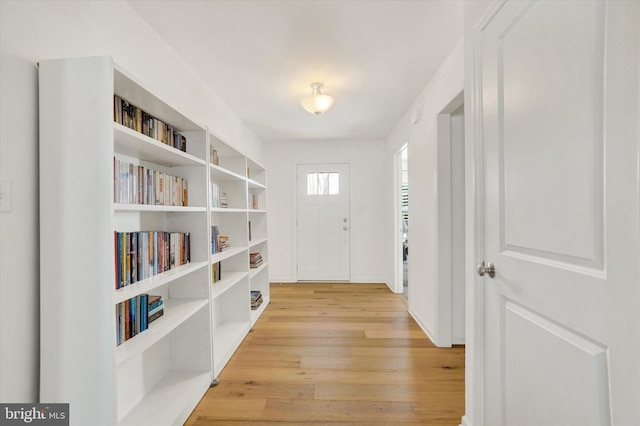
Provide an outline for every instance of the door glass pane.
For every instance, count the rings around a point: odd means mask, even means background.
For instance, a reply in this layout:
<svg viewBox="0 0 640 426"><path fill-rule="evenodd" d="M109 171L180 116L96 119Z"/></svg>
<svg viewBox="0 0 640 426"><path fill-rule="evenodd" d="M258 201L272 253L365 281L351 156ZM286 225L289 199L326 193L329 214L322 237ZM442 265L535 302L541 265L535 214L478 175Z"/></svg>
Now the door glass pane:
<svg viewBox="0 0 640 426"><path fill-rule="evenodd" d="M339 188L339 173L335 172L307 173L307 195L337 195L340 193Z"/></svg>
<svg viewBox="0 0 640 426"><path fill-rule="evenodd" d="M328 194L333 195L338 195L339 193L339 173L329 173L328 176L329 183Z"/></svg>
<svg viewBox="0 0 640 426"><path fill-rule="evenodd" d="M317 195L318 193L317 177L317 173L308 173L307 176L307 195Z"/></svg>

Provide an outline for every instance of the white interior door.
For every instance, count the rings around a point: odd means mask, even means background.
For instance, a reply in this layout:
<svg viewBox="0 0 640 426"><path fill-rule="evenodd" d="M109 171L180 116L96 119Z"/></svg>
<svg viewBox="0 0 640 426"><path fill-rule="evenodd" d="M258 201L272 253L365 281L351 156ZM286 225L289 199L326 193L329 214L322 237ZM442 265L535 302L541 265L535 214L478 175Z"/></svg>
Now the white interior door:
<svg viewBox="0 0 640 426"><path fill-rule="evenodd" d="M638 54L639 2L507 1L482 30L481 69L484 164L484 258L495 265L495 278L485 277L485 425L640 425L640 283L638 147Z"/></svg>
<svg viewBox="0 0 640 426"><path fill-rule="evenodd" d="M350 241L349 192L349 164L306 164L297 166L297 241L298 281L325 281L329 280L348 281L350 277Z"/></svg>

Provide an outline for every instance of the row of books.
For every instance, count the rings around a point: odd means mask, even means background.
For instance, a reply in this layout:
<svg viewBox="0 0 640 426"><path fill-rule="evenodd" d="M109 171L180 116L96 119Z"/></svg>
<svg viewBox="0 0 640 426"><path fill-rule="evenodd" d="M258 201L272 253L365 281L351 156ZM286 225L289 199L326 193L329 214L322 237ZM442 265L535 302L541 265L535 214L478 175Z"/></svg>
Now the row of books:
<svg viewBox="0 0 640 426"><path fill-rule="evenodd" d="M230 248L229 237L220 235L219 228L215 225L211 225L211 246L212 254L218 253Z"/></svg>
<svg viewBox="0 0 640 426"><path fill-rule="evenodd" d="M138 107L114 94L114 121L125 126L172 147L180 150L186 152L187 141L185 136L180 134L171 126L147 113Z"/></svg>
<svg viewBox="0 0 640 426"><path fill-rule="evenodd" d="M188 181L182 177L170 175L163 172L127 162L114 157L114 203L131 204L176 206L188 206Z"/></svg>
<svg viewBox="0 0 640 426"><path fill-rule="evenodd" d="M217 262L212 264L212 283L216 283L222 279L221 272L221 262Z"/></svg>
<svg viewBox="0 0 640 426"><path fill-rule="evenodd" d="M258 252L254 252L256 253L250 253L250 268L258 268L263 262L262 255Z"/></svg>
<svg viewBox="0 0 640 426"><path fill-rule="evenodd" d="M117 346L146 330L153 321L163 315L163 309L164 307L162 297L145 294L141 294L116 305Z"/></svg>
<svg viewBox="0 0 640 426"><path fill-rule="evenodd" d="M215 182L211 182L211 190L212 208L227 208L228 204L226 196L226 193L222 192L219 186Z"/></svg>
<svg viewBox="0 0 640 426"><path fill-rule="evenodd" d="M253 310L257 310L260 305L262 304L263 300L262 295L260 291L254 290L255 291L251 291L251 309Z"/></svg>
<svg viewBox="0 0 640 426"><path fill-rule="evenodd" d="M114 236L116 280L116 289L118 289L190 262L190 233L169 232L163 231L121 232L115 231Z"/></svg>

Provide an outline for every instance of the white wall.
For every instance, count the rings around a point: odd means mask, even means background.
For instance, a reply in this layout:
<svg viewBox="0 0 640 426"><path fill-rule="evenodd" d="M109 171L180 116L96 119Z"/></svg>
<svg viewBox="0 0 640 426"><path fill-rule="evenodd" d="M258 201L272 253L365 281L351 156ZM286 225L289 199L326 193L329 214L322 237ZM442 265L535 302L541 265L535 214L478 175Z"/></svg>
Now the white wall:
<svg viewBox="0 0 640 426"><path fill-rule="evenodd" d="M182 59L123 1L21 1L1 0L0 8L0 179L12 182L12 211L0 214L0 402L38 402L39 330L38 159L37 61L43 59L80 56L111 55L118 64L145 84L147 88L194 120L212 128L216 134L260 162L264 162L262 144L216 94L210 90Z"/></svg>
<svg viewBox="0 0 640 426"><path fill-rule="evenodd" d="M392 221L392 163L387 161L385 143L381 140L375 141L334 141L269 143L266 158L267 177L269 192L268 201L269 263L270 281L296 281L295 222L296 212L295 198L296 164L350 163L351 197L350 207L351 213L351 280L355 282L391 282L393 272Z"/></svg>
<svg viewBox="0 0 640 426"><path fill-rule="evenodd" d="M464 77L463 44L461 39L429 82L395 127L387 139L387 163L392 164L393 155L403 144L408 142L409 158L409 186L410 190L409 209L409 311L434 342L438 343L438 303L437 280L438 276L437 225L436 221L438 209L437 154L437 116L453 99L463 91ZM414 117L420 119L417 123L411 124Z"/></svg>

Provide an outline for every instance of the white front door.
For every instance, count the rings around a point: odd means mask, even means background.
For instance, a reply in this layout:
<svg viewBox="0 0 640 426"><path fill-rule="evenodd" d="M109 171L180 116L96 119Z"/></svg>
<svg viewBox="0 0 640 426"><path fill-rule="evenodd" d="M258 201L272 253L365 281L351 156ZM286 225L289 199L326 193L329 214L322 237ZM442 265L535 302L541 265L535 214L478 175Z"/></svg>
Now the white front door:
<svg viewBox="0 0 640 426"><path fill-rule="evenodd" d="M297 260L298 264L297 279L303 281L326 281L330 280L345 281L350 280L350 246L349 189L349 164L305 164L297 166Z"/></svg>
<svg viewBox="0 0 640 426"><path fill-rule="evenodd" d="M495 277L481 280L485 288L485 425L639 425L640 419L640 252L638 99L640 2L560 1L506 1L481 32L481 80L484 170L484 261L495 264Z"/></svg>

